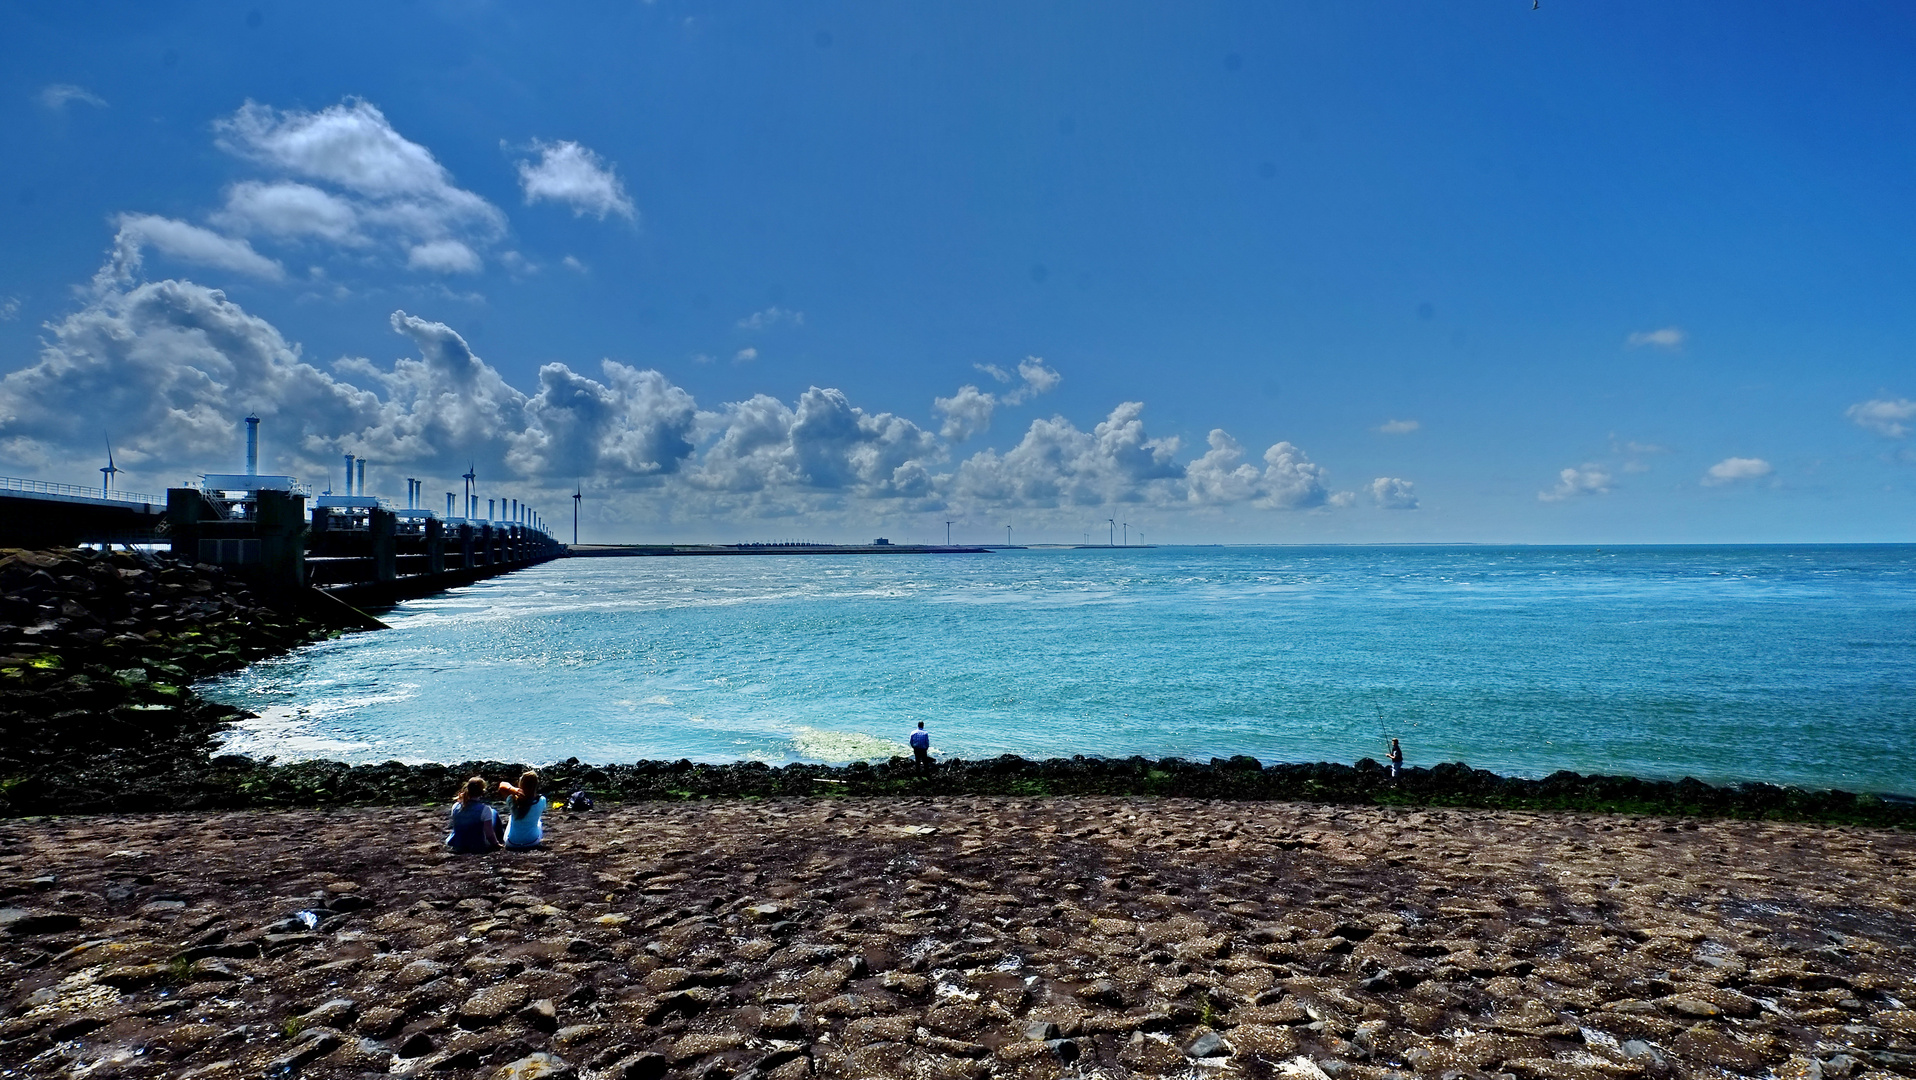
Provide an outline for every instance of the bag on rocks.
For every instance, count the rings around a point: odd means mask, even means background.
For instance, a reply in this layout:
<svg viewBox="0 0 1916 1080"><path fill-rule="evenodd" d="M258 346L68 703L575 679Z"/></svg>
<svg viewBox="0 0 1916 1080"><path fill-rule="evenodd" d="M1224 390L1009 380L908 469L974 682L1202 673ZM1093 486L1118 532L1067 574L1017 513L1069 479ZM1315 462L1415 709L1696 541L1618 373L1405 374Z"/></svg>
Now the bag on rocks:
<svg viewBox="0 0 1916 1080"><path fill-rule="evenodd" d="M594 808L594 802L590 795L583 789L572 793L566 801L565 808L571 812L590 810Z"/></svg>

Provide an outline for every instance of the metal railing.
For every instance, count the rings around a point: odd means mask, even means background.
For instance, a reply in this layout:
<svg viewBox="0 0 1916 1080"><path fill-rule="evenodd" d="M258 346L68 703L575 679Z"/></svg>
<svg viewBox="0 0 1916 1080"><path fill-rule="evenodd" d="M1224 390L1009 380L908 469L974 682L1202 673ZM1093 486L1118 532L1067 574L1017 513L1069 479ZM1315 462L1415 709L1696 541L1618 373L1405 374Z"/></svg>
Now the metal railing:
<svg viewBox="0 0 1916 1080"><path fill-rule="evenodd" d="M189 482L183 486L204 491L210 496L223 491L238 491L246 489L226 487L207 488L203 479L202 479ZM313 498L313 493L309 485L295 480L289 487L282 489L266 489L270 490L284 490L304 498Z"/></svg>
<svg viewBox="0 0 1916 1080"><path fill-rule="evenodd" d="M43 494L106 501L146 504L164 506L167 501L165 497L145 493L92 488L13 477L0 477L0 491L16 491L32 494Z"/></svg>

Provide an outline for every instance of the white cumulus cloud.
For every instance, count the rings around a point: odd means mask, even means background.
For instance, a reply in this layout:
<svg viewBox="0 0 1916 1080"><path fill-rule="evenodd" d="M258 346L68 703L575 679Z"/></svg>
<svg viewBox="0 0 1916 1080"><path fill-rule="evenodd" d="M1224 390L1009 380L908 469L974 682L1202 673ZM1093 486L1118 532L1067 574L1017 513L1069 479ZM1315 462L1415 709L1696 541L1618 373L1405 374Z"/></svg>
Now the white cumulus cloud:
<svg viewBox="0 0 1916 1080"><path fill-rule="evenodd" d="M399 135L376 105L351 97L343 103L315 112L294 109L283 111L249 100L232 116L215 123L221 148L297 175L328 181L361 195L379 197L422 196L456 202L478 197L454 188L449 174L426 148Z"/></svg>
<svg viewBox="0 0 1916 1080"><path fill-rule="evenodd" d="M636 210L616 172L593 151L574 141L543 142L535 141L532 147L541 154L537 163L522 159L517 165L526 203L552 201L569 205L577 217L593 213L600 221L613 214L634 220Z"/></svg>
<svg viewBox="0 0 1916 1080"><path fill-rule="evenodd" d="M613 474L630 477L675 473L693 453L698 413L693 397L656 371L640 370L608 360L602 363L604 382L577 374L564 364L548 363L539 370L540 391L525 403L526 429L517 436L507 461L515 470L529 475L574 476Z"/></svg>
<svg viewBox="0 0 1916 1080"><path fill-rule="evenodd" d="M398 133L379 108L361 99L352 98L318 111L280 110L251 101L214 125L217 146L282 175L268 181L245 181L228 190L226 205L213 216L216 223L235 231L286 238L307 237L358 247L377 236L398 244L411 268L434 273L473 272L483 264L479 252L504 236L505 215L484 198L459 186L428 150Z"/></svg>
<svg viewBox="0 0 1916 1080"><path fill-rule="evenodd" d="M278 438L300 440L309 431L347 432L376 421L380 404L376 396L344 385L305 362L270 324L243 311L217 290L171 279L122 290L108 289L82 309L49 326L39 360L0 379L0 455L27 465L57 463L98 441L101 431L111 432L126 465L164 485L233 459L235 418L252 409L272 423L294 409L301 415L298 433L279 427Z"/></svg>
<svg viewBox="0 0 1916 1080"><path fill-rule="evenodd" d="M1580 468L1566 468L1560 471L1557 486L1547 491L1540 491L1537 497L1543 501L1560 501L1578 496L1608 494L1612 486L1612 477L1602 465L1587 464Z"/></svg>
<svg viewBox="0 0 1916 1080"><path fill-rule="evenodd" d="M232 232L262 234L283 238L314 237L342 245L359 246L367 242L360 232L358 212L348 200L303 183L245 181L228 189L225 206L211 217L213 222Z"/></svg>
<svg viewBox="0 0 1916 1080"><path fill-rule="evenodd" d="M1421 425L1419 421L1414 419L1391 419L1376 427L1376 431L1386 434L1406 434L1418 431Z"/></svg>
<svg viewBox="0 0 1916 1080"><path fill-rule="evenodd" d="M954 460L950 439L900 416L858 407L841 390L814 386L790 402L762 394L705 408L663 374L604 360L588 370L547 362L529 391L513 386L451 325L403 310L391 313L390 328L407 342L406 354L388 364L356 356L316 365L272 326L215 290L183 279L132 283L101 282L77 310L49 325L38 359L0 378L0 457L37 472L90 470L102 431L110 433L132 489L156 490L206 470L238 466L241 416L252 410L263 416L266 466L324 484L346 451L367 459L374 490L391 492L405 475L429 478L428 491L456 490L470 461L487 491L561 505L576 481L597 487L602 505L634 522L868 521L875 515L1052 509L1074 518L1093 506L1109 517L1118 507L1318 509L1348 505L1355 495L1326 489L1327 473L1292 442L1277 442L1255 457L1220 429L1197 460L1183 461L1178 440L1147 432L1142 402L1122 402L1088 431L1059 416L1033 421L1014 446ZM1056 386L1055 371L1028 360L1020 388ZM1411 498L1407 485L1382 491L1395 501Z"/></svg>
<svg viewBox="0 0 1916 1080"><path fill-rule="evenodd" d="M1049 392L1061 383L1062 377L1057 371L1046 366L1040 357L1028 356L1018 364L1017 373L1023 385L1000 398L1006 404L1015 405L1038 395Z"/></svg>
<svg viewBox="0 0 1916 1080"><path fill-rule="evenodd" d="M158 487L236 459L238 417L255 410L265 421L264 436L272 468L323 479L347 450L390 468L453 481L471 460L490 484L511 478L559 483L588 474L609 485L639 483L678 472L692 454L698 416L691 397L659 374L605 361L597 379L548 363L531 396L512 386L448 325L400 311L391 315L392 330L409 340L416 355L384 366L362 359L341 360L329 372L311 364L266 321L250 315L219 292L190 282L167 280L107 291L48 329L50 337L37 362L0 378L0 454L32 467L83 456L108 430L129 467Z"/></svg>
<svg viewBox="0 0 1916 1080"><path fill-rule="evenodd" d="M1001 454L994 450L982 450L959 465L955 490L963 500L1005 506L1052 508L1130 502L1176 502L1183 470L1176 460L1177 438L1149 438L1141 421L1142 402L1124 402L1089 432L1083 432L1061 416L1033 422L1018 445Z"/></svg>
<svg viewBox="0 0 1916 1080"><path fill-rule="evenodd" d="M940 431L944 438L961 441L988 428L993 414L999 405L1018 405L1031 398L1054 389L1062 380L1062 376L1037 357L1028 357L1019 363L1016 378L1021 379L1021 386L997 396L970 384L962 385L954 396L934 398L934 409L945 417ZM991 375L1000 382L1010 382L1015 377L1009 372L992 364L976 364L976 368Z"/></svg>
<svg viewBox="0 0 1916 1080"><path fill-rule="evenodd" d="M993 394L981 391L975 385L964 384L953 396L934 398L934 409L944 417L940 432L943 438L955 441L962 441L988 428L997 401Z"/></svg>
<svg viewBox="0 0 1916 1080"><path fill-rule="evenodd" d="M1258 497L1261 493L1262 473L1246 461L1243 446L1223 429L1213 429L1208 436L1208 450L1204 455L1188 463L1185 470L1186 496L1190 502L1202 504L1218 504L1242 502Z"/></svg>
<svg viewBox="0 0 1916 1080"><path fill-rule="evenodd" d="M1419 501L1411 481L1398 478L1380 477L1373 480L1369 488L1370 494L1378 507L1388 510L1415 510L1419 508Z"/></svg>
<svg viewBox="0 0 1916 1080"><path fill-rule="evenodd" d="M1759 458L1729 457L1709 467L1702 480L1704 485L1717 486L1761 478L1769 475L1774 471L1769 462Z"/></svg>
<svg viewBox="0 0 1916 1080"><path fill-rule="evenodd" d="M416 245L409 250L407 263L410 268L444 274L461 273L475 273L482 269L483 261L473 249L461 241L449 239L442 239Z"/></svg>
<svg viewBox="0 0 1916 1080"><path fill-rule="evenodd" d="M719 435L688 480L707 489L736 494L789 488L881 498L929 495L933 487L929 468L942 454L933 436L907 420L885 413L871 414L851 405L841 390L812 387L803 394L794 408L764 394L727 407L715 424Z"/></svg>
<svg viewBox="0 0 1916 1080"><path fill-rule="evenodd" d="M1687 333L1679 327L1670 326L1650 331L1632 332L1626 340L1628 345L1633 348L1651 346L1672 350L1680 348L1687 339Z"/></svg>
<svg viewBox="0 0 1916 1080"><path fill-rule="evenodd" d="M260 254L244 239L231 238L186 222L151 214L122 214L117 219L118 230L108 262L102 271L102 280L128 281L141 271L145 249L151 248L180 261L229 270L269 280L284 278L284 270L281 264Z"/></svg>
<svg viewBox="0 0 1916 1080"><path fill-rule="evenodd" d="M1861 427L1890 438L1904 438L1910 434L1912 423L1916 421L1916 401L1898 398L1893 400L1885 399L1875 399L1851 405L1845 413L1851 421Z"/></svg>
<svg viewBox="0 0 1916 1080"><path fill-rule="evenodd" d="M1263 479L1265 490L1264 504L1281 509L1308 509L1325 505L1331 498L1324 484L1327 473L1323 468L1312 463L1301 449L1286 441L1275 444L1266 450L1264 457L1266 467Z"/></svg>

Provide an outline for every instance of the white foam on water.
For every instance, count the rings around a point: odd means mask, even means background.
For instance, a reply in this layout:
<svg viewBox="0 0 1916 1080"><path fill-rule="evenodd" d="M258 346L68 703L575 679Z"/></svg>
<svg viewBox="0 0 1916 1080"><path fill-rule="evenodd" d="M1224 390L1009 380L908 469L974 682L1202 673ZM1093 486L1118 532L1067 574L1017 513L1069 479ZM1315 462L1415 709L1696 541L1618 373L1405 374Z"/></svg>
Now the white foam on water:
<svg viewBox="0 0 1916 1080"><path fill-rule="evenodd" d="M318 730L319 721L309 709L292 706L270 706L257 716L238 721L222 735L220 753L260 757L272 756L284 761L354 758L378 744L369 741L345 739L322 733Z"/></svg>
<svg viewBox="0 0 1916 1080"><path fill-rule="evenodd" d="M828 762L840 762L900 756L910 754L909 748L905 743L862 732L825 729L806 726L800 726L793 729L791 737L794 751L801 759Z"/></svg>

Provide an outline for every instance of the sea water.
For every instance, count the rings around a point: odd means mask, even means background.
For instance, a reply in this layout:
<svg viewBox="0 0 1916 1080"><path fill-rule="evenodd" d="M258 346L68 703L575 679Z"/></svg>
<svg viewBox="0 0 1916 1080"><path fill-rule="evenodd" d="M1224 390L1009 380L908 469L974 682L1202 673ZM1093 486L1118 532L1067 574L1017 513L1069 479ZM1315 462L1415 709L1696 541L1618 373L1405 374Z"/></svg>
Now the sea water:
<svg viewBox="0 0 1916 1080"><path fill-rule="evenodd" d="M1393 546L1007 550L971 555L582 558L556 561L397 607L383 616L393 629L322 642L203 685L202 693L257 713L230 734L228 752L352 761L736 759L839 762L904 754L907 730L923 720L940 756L1255 756L1267 762L1383 758L1394 735L1411 765L1455 761L1523 776L1571 770L1913 793L1907 750L1916 730L1916 546L1586 548Z"/></svg>

